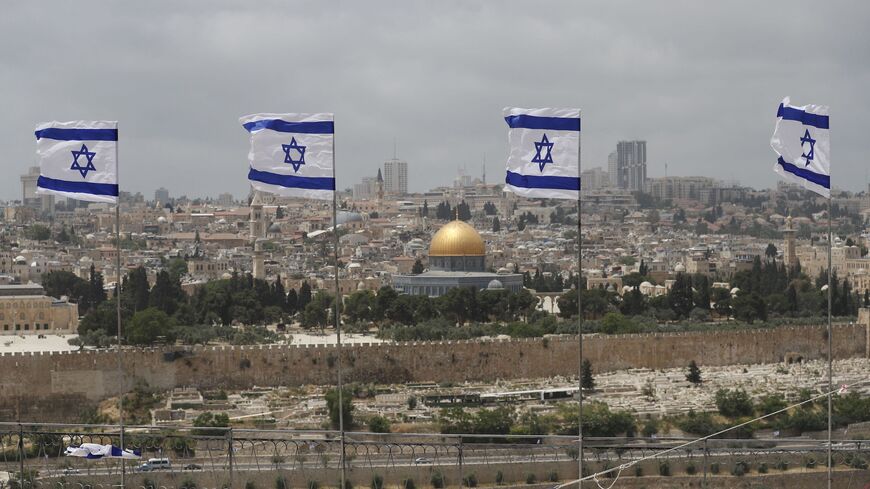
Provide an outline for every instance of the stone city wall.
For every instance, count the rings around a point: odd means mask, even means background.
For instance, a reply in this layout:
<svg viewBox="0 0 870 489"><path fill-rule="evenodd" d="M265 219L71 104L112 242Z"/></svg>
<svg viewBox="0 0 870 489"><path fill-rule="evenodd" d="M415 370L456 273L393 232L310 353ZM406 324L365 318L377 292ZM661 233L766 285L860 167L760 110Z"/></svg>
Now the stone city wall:
<svg viewBox="0 0 870 489"><path fill-rule="evenodd" d="M0 355L0 420L35 420L75 419L77 411L140 384L160 391L182 386L202 388L246 389L255 386L290 386L308 384L332 385L336 380L337 358L335 345L299 346L266 345L238 347L177 347L126 350L123 355L124 376L117 371L117 354L111 350L53 353ZM502 379L540 378L577 375L577 336L553 336L542 338L484 341L454 341L348 345L343 348L344 381L385 383L491 381ZM693 359L703 366L772 363L793 359L822 359L826 350L825 326L802 326L739 331L701 332L607 336L584 335L584 354L598 372L630 368L665 368L684 367ZM868 324L836 325L834 331L834 358L867 357Z"/></svg>

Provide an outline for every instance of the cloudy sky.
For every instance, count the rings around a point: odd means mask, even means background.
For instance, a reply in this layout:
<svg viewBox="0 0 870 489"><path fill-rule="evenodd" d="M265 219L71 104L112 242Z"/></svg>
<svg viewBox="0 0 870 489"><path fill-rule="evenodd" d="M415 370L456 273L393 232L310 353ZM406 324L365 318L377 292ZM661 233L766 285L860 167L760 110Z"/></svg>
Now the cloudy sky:
<svg viewBox="0 0 870 489"><path fill-rule="evenodd" d="M649 176L672 175L706 175L764 188L775 183L773 151L768 147L777 105L786 94L797 104L818 103L831 105L834 185L856 191L867 187L870 119L870 3L837 1L726 2L434 1L203 1L81 1L11 2L4 4L0 22L0 144L6 177L0 180L0 199L20 199L18 175L35 162L33 126L44 120L103 119L120 120L122 188L152 197L154 189L164 185L173 195L212 196L228 191L239 197L247 193L247 136L237 122L240 115L256 112L335 112L339 187L349 187L391 158L396 137L400 158L409 161L411 191L449 183L461 167L478 176L485 154L489 182L502 178L507 132L500 111L505 106L559 106L583 108L583 168L602 166L619 139L647 139Z"/></svg>

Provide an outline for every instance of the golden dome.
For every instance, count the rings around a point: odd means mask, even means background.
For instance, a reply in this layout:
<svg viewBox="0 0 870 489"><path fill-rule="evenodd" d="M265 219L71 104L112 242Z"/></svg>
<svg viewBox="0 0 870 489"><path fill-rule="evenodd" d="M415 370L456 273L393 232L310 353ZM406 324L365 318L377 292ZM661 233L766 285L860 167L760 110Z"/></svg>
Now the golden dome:
<svg viewBox="0 0 870 489"><path fill-rule="evenodd" d="M439 229L432 239L429 254L431 256L485 256L486 252L484 241L475 229L470 225L460 220L454 220Z"/></svg>

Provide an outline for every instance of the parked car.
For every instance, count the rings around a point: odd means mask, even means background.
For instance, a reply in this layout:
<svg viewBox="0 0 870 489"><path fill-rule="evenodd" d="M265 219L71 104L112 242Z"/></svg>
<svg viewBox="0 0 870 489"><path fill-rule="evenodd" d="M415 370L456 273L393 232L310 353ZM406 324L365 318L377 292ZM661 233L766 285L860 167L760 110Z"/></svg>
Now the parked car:
<svg viewBox="0 0 870 489"><path fill-rule="evenodd" d="M189 464L185 466L184 465L183 470L190 471L202 470L202 466L201 466L197 464Z"/></svg>
<svg viewBox="0 0 870 489"><path fill-rule="evenodd" d="M163 458L151 458L145 462L140 465L136 470L142 472L147 472L161 470L171 470L171 464L169 459Z"/></svg>

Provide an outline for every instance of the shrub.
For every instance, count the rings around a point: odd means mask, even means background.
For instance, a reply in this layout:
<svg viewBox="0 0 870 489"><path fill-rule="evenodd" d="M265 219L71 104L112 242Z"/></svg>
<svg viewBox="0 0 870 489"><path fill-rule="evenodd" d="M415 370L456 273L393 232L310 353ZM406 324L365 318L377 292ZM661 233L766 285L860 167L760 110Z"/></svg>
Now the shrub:
<svg viewBox="0 0 870 489"><path fill-rule="evenodd" d="M853 468L858 469L864 470L868 469L868 462L859 456L856 456L850 461L849 466Z"/></svg>
<svg viewBox="0 0 870 489"><path fill-rule="evenodd" d="M789 464L789 463L790 462L781 460L777 462L776 467L779 470L784 471L788 470Z"/></svg>
<svg viewBox="0 0 870 489"><path fill-rule="evenodd" d="M144 478L142 484L143 488L146 489L157 489L158 486L152 480L148 478Z"/></svg>
<svg viewBox="0 0 870 489"><path fill-rule="evenodd" d="M179 489L196 489L196 485L195 481L191 478L187 478L182 481L182 482L179 487Z"/></svg>
<svg viewBox="0 0 870 489"><path fill-rule="evenodd" d="M749 466L746 462L742 461L738 461L732 470L732 475L737 476L742 476L749 472Z"/></svg>
<svg viewBox="0 0 870 489"><path fill-rule="evenodd" d="M761 463L758 468L758 472L762 474L768 473L768 465L765 463Z"/></svg>
<svg viewBox="0 0 870 489"><path fill-rule="evenodd" d="M437 471L432 474L430 481L431 485L436 489L443 489L446 485L446 481L444 475L439 471Z"/></svg>
<svg viewBox="0 0 870 489"><path fill-rule="evenodd" d="M812 458L811 458L807 460L805 464L805 467L810 469L815 468L816 464L816 461Z"/></svg>
<svg viewBox="0 0 870 489"><path fill-rule="evenodd" d="M380 474L375 474L372 478L370 486L370 489L383 489L384 485L383 484L383 478Z"/></svg>
<svg viewBox="0 0 870 489"><path fill-rule="evenodd" d="M537 481L536 477L534 473L528 473L525 480L526 484L535 484Z"/></svg>
<svg viewBox="0 0 870 489"><path fill-rule="evenodd" d="M307 483L307 489L319 489L319 482L315 480L309 480Z"/></svg>
<svg viewBox="0 0 870 489"><path fill-rule="evenodd" d="M504 477L503 472L499 470L496 474L495 479L495 483L498 485L502 485L504 482Z"/></svg>
<svg viewBox="0 0 870 489"><path fill-rule="evenodd" d="M710 470L712 474L719 474L720 472L720 464L717 462L715 462L710 465Z"/></svg>
<svg viewBox="0 0 870 489"><path fill-rule="evenodd" d="M751 416L755 410L751 399L747 393L741 389L730 390L724 389L719 389L715 395L715 400L719 413L725 417L734 418L744 416Z"/></svg>
<svg viewBox="0 0 870 489"><path fill-rule="evenodd" d="M401 485L402 489L416 489L415 483L414 480L409 478L402 481Z"/></svg>
<svg viewBox="0 0 870 489"><path fill-rule="evenodd" d="M478 481L475 474L471 473L463 478L463 482L465 486L473 488L473 487L477 487L478 483Z"/></svg>
<svg viewBox="0 0 870 489"><path fill-rule="evenodd" d="M349 478L346 478L344 484L344 489L354 489L354 488L353 484ZM341 486L340 478L336 483L336 487L341 487Z"/></svg>
<svg viewBox="0 0 870 489"><path fill-rule="evenodd" d="M662 476L671 476L671 471L669 463L665 461L666 462L661 462L659 465L659 474Z"/></svg>
<svg viewBox="0 0 870 489"><path fill-rule="evenodd" d="M554 471L550 471L548 474L547 479L550 482L555 482L559 480L558 472Z"/></svg>
<svg viewBox="0 0 870 489"><path fill-rule="evenodd" d="M280 476L276 478L275 484L275 488L278 489L287 489L287 484L285 478L281 476Z"/></svg>
<svg viewBox="0 0 870 489"><path fill-rule="evenodd" d="M640 465L636 465L635 468L635 477L642 477L643 475L643 469Z"/></svg>
<svg viewBox="0 0 870 489"><path fill-rule="evenodd" d="M256 489L256 486L254 482L252 481L247 481L245 484L244 488L247 489Z"/></svg>
<svg viewBox="0 0 870 489"><path fill-rule="evenodd" d="M696 474L697 470L694 464L690 464L686 466L685 470L688 475L692 475Z"/></svg>

